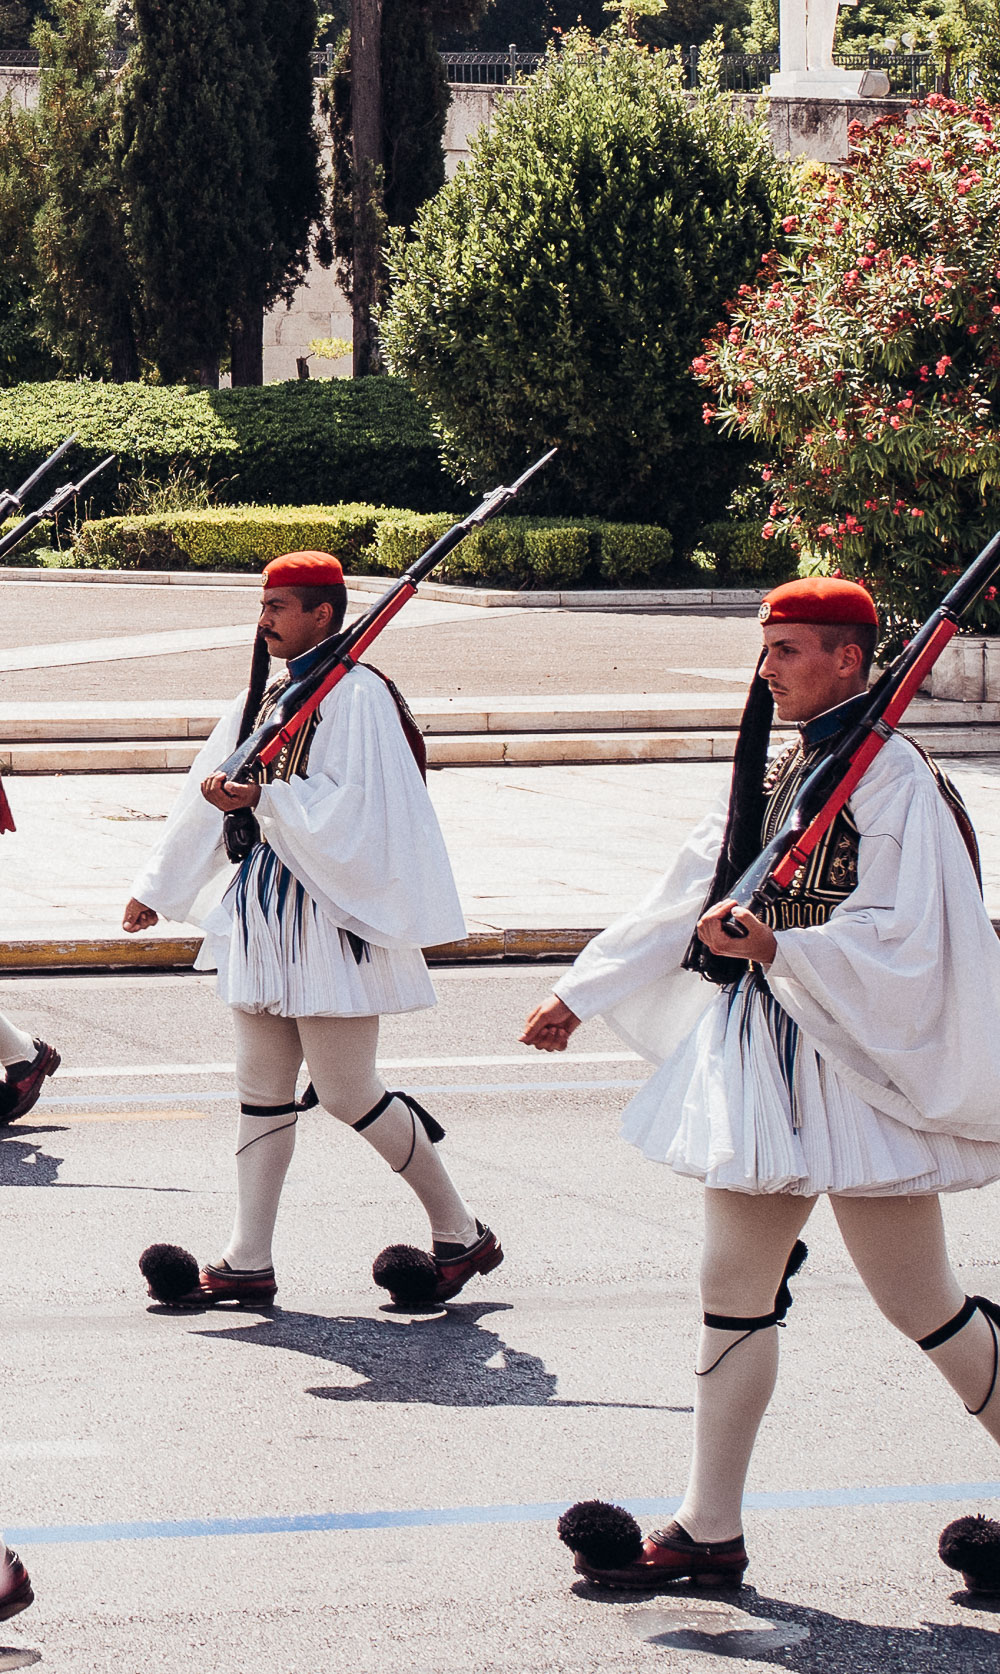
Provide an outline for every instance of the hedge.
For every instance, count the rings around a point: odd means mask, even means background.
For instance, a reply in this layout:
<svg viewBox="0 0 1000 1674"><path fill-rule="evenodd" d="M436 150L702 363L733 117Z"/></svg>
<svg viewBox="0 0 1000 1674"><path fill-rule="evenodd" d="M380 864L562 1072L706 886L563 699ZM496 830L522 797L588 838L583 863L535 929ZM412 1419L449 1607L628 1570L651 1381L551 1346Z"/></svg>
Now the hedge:
<svg viewBox="0 0 1000 1674"><path fill-rule="evenodd" d="M316 549L334 552L348 572L399 574L457 519L458 513L420 513L365 504L329 506L228 507L86 521L79 531L74 557L77 566L134 569L196 568L255 571L275 555L288 550ZM647 526L607 524L588 519L497 518L470 533L434 572L438 579L538 588L598 585L654 584L664 578L673 548L668 531Z"/></svg>
<svg viewBox="0 0 1000 1674"><path fill-rule="evenodd" d="M204 510L90 520L81 525L75 549L76 567L132 569L202 568L219 571L258 571L269 559L287 551L318 550L334 553L348 571L365 567L365 558L380 520L395 515L385 508L358 504L329 507L220 507Z"/></svg>
<svg viewBox="0 0 1000 1674"><path fill-rule="evenodd" d="M444 505L468 506L469 494L440 466L439 447L426 416L402 379L374 377L361 379L306 380L233 390L211 390L185 386L115 385L84 381L23 384L0 390L0 486L18 484L70 433L77 432L78 444L53 471L53 484L78 478L111 452L117 461L87 492L90 514L108 513L126 504L129 485L140 477L166 483L186 468L213 487L216 499L228 503L335 504L341 502L401 503L425 511Z"/></svg>
<svg viewBox="0 0 1000 1674"><path fill-rule="evenodd" d="M39 523L7 554L0 558L0 564L7 566L34 567L42 567L41 562L36 556L39 551L50 548L54 534L54 525L51 519L45 519ZM23 513L19 513L0 522L0 538L5 537L14 530L23 519Z"/></svg>
<svg viewBox="0 0 1000 1674"><path fill-rule="evenodd" d="M605 523L597 519L497 518L473 531L442 563L436 574L442 580L544 588L640 585L655 585L667 580L673 541L668 530L652 526ZM451 525L447 517L402 513L377 525L372 552L380 567L393 574L402 572L436 538Z"/></svg>

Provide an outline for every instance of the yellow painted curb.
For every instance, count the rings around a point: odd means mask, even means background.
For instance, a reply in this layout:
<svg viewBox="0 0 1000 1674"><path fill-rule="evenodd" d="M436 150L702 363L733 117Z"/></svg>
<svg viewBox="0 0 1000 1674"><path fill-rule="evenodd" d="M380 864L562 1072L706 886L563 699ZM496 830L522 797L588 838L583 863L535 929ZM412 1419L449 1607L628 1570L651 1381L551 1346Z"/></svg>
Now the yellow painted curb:
<svg viewBox="0 0 1000 1674"><path fill-rule="evenodd" d="M191 968L202 941L198 937L146 940L124 937L116 938L94 938L18 940L0 943L0 971L13 972L64 970L167 969ZM467 938L424 950L429 963L455 963L505 959L575 957L597 932L597 928L579 930L533 928L475 932Z"/></svg>

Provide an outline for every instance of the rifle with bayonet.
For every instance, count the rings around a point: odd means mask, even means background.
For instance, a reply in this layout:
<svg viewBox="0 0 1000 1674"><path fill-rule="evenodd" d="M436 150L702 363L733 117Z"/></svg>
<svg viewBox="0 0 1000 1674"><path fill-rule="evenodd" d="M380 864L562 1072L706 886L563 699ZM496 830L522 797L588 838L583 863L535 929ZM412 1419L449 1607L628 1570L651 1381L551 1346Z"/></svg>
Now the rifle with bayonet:
<svg viewBox="0 0 1000 1674"><path fill-rule="evenodd" d="M935 662L958 629L962 618L1000 569L1000 532L996 533L970 565L921 628L881 676L869 694L869 702L858 720L806 779L783 826L728 893L736 905L756 912L785 893L895 728ZM726 933L736 941L748 933L730 914L721 922Z"/></svg>
<svg viewBox="0 0 1000 1674"><path fill-rule="evenodd" d="M13 491L7 490L0 491L0 521L5 520L8 515L21 509L23 502L35 487L77 439L75 433L60 444L36 469L19 488Z"/></svg>
<svg viewBox="0 0 1000 1674"><path fill-rule="evenodd" d="M470 532L507 507L534 475L552 460L558 450L554 447L532 464L512 485L495 487L467 517L451 527L425 551L367 612L353 622L303 677L287 687L265 723L254 731L217 769L231 783L247 783L253 780L295 735L326 696L350 670L362 654L415 593L419 584ZM236 863L246 858L260 835L251 809L238 809L224 815L224 838L228 857Z"/></svg>
<svg viewBox="0 0 1000 1674"><path fill-rule="evenodd" d="M0 542L0 560L43 520L57 516L74 498L83 493L90 483L114 461L115 455L107 457L76 483L70 482L59 489L41 506L24 517ZM57 452L61 452L74 438L70 438ZM38 480L39 472L35 472L34 481ZM44 468L48 469L49 460Z"/></svg>

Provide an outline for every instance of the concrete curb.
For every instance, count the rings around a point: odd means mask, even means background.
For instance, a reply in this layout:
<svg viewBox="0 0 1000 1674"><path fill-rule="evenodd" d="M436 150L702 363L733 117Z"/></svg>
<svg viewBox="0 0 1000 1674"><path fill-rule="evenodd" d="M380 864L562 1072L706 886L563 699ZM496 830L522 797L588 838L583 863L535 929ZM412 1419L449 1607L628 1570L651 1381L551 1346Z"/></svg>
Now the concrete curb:
<svg viewBox="0 0 1000 1674"><path fill-rule="evenodd" d="M0 973L15 973L81 970L166 970L191 968L201 944L200 936L145 940L122 936L105 938L25 939L0 943ZM599 929L518 928L505 930L476 931L464 939L423 950L429 964L555 958L574 959Z"/></svg>
<svg viewBox="0 0 1000 1674"><path fill-rule="evenodd" d="M418 595L425 600L486 607L590 610L669 609L681 611L723 609L755 610L767 589L716 589L711 588L572 591L523 591L465 587L437 582L423 582ZM175 571L133 571L26 568L0 568L0 580L72 583L117 584L137 586L201 586L259 588L260 576L231 572ZM350 591L379 594L391 585L393 576L345 576Z"/></svg>

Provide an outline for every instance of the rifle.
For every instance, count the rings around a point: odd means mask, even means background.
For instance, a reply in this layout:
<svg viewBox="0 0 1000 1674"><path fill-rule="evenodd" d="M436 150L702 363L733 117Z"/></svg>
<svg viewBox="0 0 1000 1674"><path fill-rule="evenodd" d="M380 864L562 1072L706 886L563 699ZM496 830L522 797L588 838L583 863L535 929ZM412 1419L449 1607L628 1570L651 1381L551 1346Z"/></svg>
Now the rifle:
<svg viewBox="0 0 1000 1674"><path fill-rule="evenodd" d="M256 729L218 768L228 782L247 783L281 751L397 613L416 592L420 581L471 532L506 507L537 472L550 462L559 449L553 448L533 463L512 485L494 487L471 513L436 540L374 604L339 635L322 658L284 692L265 723ZM250 809L239 809L224 815L224 838L229 858L236 863L245 859L260 835L256 820Z"/></svg>
<svg viewBox="0 0 1000 1674"><path fill-rule="evenodd" d="M71 500L78 495L109 465L114 461L115 455L107 457L77 483L68 483L58 490L40 507L25 516L0 542L0 560L43 520L58 515Z"/></svg>
<svg viewBox="0 0 1000 1674"><path fill-rule="evenodd" d="M4 520L9 513L20 509L24 500L36 485L77 439L75 433L59 445L28 478L16 491L0 491L0 520Z"/></svg>
<svg viewBox="0 0 1000 1674"><path fill-rule="evenodd" d="M856 723L806 779L783 826L729 892L735 904L753 911L776 900L789 886L896 727L923 680L958 629L961 618L1000 569L1000 532L994 535L897 658L886 669L869 694L870 701ZM721 923L732 939L743 939L748 933L730 914Z"/></svg>

